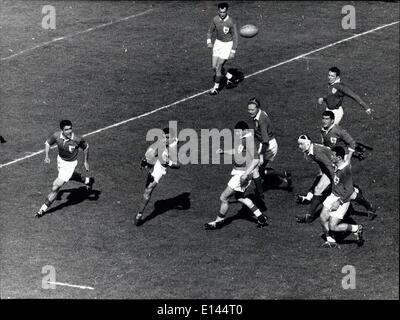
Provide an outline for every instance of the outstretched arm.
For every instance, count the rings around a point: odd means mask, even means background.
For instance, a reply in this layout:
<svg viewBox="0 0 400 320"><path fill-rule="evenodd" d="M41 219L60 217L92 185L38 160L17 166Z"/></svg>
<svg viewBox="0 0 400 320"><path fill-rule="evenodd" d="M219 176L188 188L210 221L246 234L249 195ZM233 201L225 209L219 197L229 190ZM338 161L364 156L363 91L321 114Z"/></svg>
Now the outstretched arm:
<svg viewBox="0 0 400 320"><path fill-rule="evenodd" d="M336 88L354 100L364 108L367 114L371 114L372 112L372 111L371 107L368 106L365 101L363 101L361 97L348 87L342 84L338 83L339 84L335 84Z"/></svg>
<svg viewBox="0 0 400 320"><path fill-rule="evenodd" d="M89 156L89 145L87 144L85 149L83 150L84 154L84 166L87 172L88 170L89 172L89 168L90 169L88 160Z"/></svg>

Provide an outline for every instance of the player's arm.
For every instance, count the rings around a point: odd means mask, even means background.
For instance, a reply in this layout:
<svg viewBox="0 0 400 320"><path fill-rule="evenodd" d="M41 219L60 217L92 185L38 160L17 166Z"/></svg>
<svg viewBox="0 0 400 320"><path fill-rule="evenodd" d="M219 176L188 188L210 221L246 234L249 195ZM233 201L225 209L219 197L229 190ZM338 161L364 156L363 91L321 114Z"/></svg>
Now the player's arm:
<svg viewBox="0 0 400 320"><path fill-rule="evenodd" d="M49 163L50 163L49 153L50 147L50 145L46 139L45 146L45 157L44 162Z"/></svg>
<svg viewBox="0 0 400 320"><path fill-rule="evenodd" d="M214 19L213 19L208 30L207 35L207 46L210 48L212 48L212 40L211 42L212 35L214 31L216 28L214 21Z"/></svg>
<svg viewBox="0 0 400 320"><path fill-rule="evenodd" d="M216 154L223 154L234 155L235 151L235 149L232 149L224 150L220 148L216 150Z"/></svg>
<svg viewBox="0 0 400 320"><path fill-rule="evenodd" d="M234 58L238 45L239 39L237 28L237 27L236 23L233 23L232 34L233 41L233 45L230 54L230 58Z"/></svg>
<svg viewBox="0 0 400 320"><path fill-rule="evenodd" d="M84 157L84 166L87 172L90 169L88 160L89 158L89 145L85 140L81 139L78 145L79 145L79 147L83 149Z"/></svg>
<svg viewBox="0 0 400 320"><path fill-rule="evenodd" d="M346 130L342 129L340 132L340 137L344 142L346 145L348 150L347 161L348 162L350 162L352 156L355 151L356 146L356 142L353 138Z"/></svg>
<svg viewBox="0 0 400 320"><path fill-rule="evenodd" d="M323 154L317 158L321 161L323 165L328 171L329 177L328 176L332 183L335 175L335 173L334 168L330 158L327 155ZM324 171L323 169L322 171Z"/></svg>
<svg viewBox="0 0 400 320"><path fill-rule="evenodd" d="M372 111L370 107L363 101L361 97L348 87L340 83L334 85L336 88L354 100L364 108L367 114L371 114Z"/></svg>
<svg viewBox="0 0 400 320"><path fill-rule="evenodd" d="M48 138L45 142L45 157L44 162L46 163L50 163L50 159L49 154L50 146L54 144L56 142L56 138L55 135L57 134L54 134Z"/></svg>
<svg viewBox="0 0 400 320"><path fill-rule="evenodd" d="M248 177L259 164L260 162L260 156L257 151L254 139L247 138L246 141L246 152L250 157L252 159L250 163L246 168L245 172L242 174L241 179L240 179L242 183L248 179Z"/></svg>
<svg viewBox="0 0 400 320"><path fill-rule="evenodd" d="M262 139L260 154L264 154L268 148L269 146L269 141L270 139L268 133L268 128L269 128L271 124L269 119L266 117L260 117L260 120L259 125L261 133Z"/></svg>
<svg viewBox="0 0 400 320"><path fill-rule="evenodd" d="M323 102L327 103L327 96L322 97L318 98L318 104L320 104L320 106Z"/></svg>
<svg viewBox="0 0 400 320"><path fill-rule="evenodd" d="M175 161L171 160L168 156L167 158L162 160L165 160L161 162L161 165L165 167L169 167L173 169L179 169L180 167L180 165L178 161Z"/></svg>

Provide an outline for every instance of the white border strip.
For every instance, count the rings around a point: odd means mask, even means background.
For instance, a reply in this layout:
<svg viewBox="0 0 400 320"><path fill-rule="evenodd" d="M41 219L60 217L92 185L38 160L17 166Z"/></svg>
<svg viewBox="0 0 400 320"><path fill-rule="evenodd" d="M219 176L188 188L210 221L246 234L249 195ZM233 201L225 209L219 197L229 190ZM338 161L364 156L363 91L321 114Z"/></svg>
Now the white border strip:
<svg viewBox="0 0 400 320"><path fill-rule="evenodd" d="M293 58L279 63L245 76L245 78L249 78L256 75L288 63L305 57L309 55L328 48L332 47L336 45L353 39L373 32L399 23L400 21L397 21L392 23L381 26L367 31L359 34L354 35L348 38L343 39L320 48L311 51ZM111 125L97 130L83 135L84 137L107 130L111 128L116 127L121 125L147 116L157 112L161 110L166 109L197 97L209 92L209 90L203 91L170 104L161 107L148 112ZM18 159L0 165L0 168L2 168L21 161L29 158L44 152L45 150L43 149Z"/></svg>
<svg viewBox="0 0 400 320"><path fill-rule="evenodd" d="M144 15L152 11L153 11L153 9L149 9L145 11L140 13L129 16L110 22L99 25L82 31L77 32L72 34L57 38L51 40L43 43L41 43L33 47L23 50L11 55L6 57L0 58L0 61L5 61L21 55L23 54L48 45L53 43L59 41L73 37L79 35L92 31L121 22L126 20Z"/></svg>
<svg viewBox="0 0 400 320"><path fill-rule="evenodd" d="M63 286L71 287L75 288L84 289L94 290L94 288L93 287L77 285L70 284L66 283L58 282L49 281L46 283L51 284L53 284Z"/></svg>

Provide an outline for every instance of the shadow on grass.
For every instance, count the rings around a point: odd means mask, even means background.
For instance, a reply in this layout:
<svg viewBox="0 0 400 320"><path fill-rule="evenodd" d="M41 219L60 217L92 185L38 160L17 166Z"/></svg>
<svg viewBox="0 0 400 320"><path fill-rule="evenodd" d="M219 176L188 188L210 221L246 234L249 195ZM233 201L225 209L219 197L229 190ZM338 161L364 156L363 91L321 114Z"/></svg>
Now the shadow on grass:
<svg viewBox="0 0 400 320"><path fill-rule="evenodd" d="M141 224L144 224L145 222L155 218L156 217L169 211L174 209L179 210L188 210L191 206L190 197L190 193L188 192L184 192L177 196L172 198L163 200L159 200L154 203L154 209L149 215L144 217Z"/></svg>
<svg viewBox="0 0 400 320"><path fill-rule="evenodd" d="M228 216L225 220L223 226L229 225L231 223L236 220L246 220L251 222L257 224L257 219L254 215L253 212L244 205L242 205L242 206L236 214L232 216ZM266 210L267 212L267 208L264 202L264 201L254 194L250 194L245 196L250 199L251 199L254 204L261 212L265 213ZM240 203L237 201L233 201L229 204Z"/></svg>
<svg viewBox="0 0 400 320"><path fill-rule="evenodd" d="M78 204L86 200L93 201L98 201L101 191L93 189L89 191L83 186L78 188L60 190L57 196L56 200L61 200L63 195L64 194L68 193L67 201L55 207L51 208L43 214L46 215L62 209L66 207Z"/></svg>
<svg viewBox="0 0 400 320"><path fill-rule="evenodd" d="M225 89L232 89L236 87L244 80L244 76L243 72L242 72L236 68L231 68L226 71L228 72L233 75L233 76L235 80L235 85L233 86L228 86L227 88L227 81L226 77L223 77L220 82L220 87L219 85L220 90Z"/></svg>
<svg viewBox="0 0 400 320"><path fill-rule="evenodd" d="M264 192L270 190L277 190L277 189L281 190L285 190L289 192L293 192L293 187L291 186L289 187L286 182L282 180L278 173L276 173L274 169L269 167L267 167L267 174L265 179L263 179L263 188Z"/></svg>

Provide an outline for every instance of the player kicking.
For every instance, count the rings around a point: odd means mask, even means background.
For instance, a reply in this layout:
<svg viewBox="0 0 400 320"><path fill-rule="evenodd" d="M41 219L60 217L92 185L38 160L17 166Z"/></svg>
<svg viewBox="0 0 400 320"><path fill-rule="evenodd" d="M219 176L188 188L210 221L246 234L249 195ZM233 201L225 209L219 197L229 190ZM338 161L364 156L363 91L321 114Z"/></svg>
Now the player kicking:
<svg viewBox="0 0 400 320"><path fill-rule="evenodd" d="M372 115L372 110L361 98L361 97L351 90L348 86L341 82L340 75L340 70L336 67L331 67L328 72L328 93L326 96L318 98L318 104L325 102L327 107L326 110L332 111L335 115L335 124L339 124L344 114L342 104L344 96L348 96L354 100L365 109L365 111L368 115Z"/></svg>
<svg viewBox="0 0 400 320"><path fill-rule="evenodd" d="M221 203L219 212L215 220L207 223L204 226L206 230L212 230L221 228L225 221L226 214L229 208L228 199L234 195L237 201L243 204L252 211L256 217L258 222L258 226L262 227L267 225L267 218L255 205L251 199L245 196L245 192L251 183L253 171L258 166L259 160L259 155L255 147L254 136L250 130L248 125L245 121L240 121L235 126L235 134L240 137L240 143L231 150L225 150L218 149L216 153L220 154L224 153L233 155L234 168L231 173L232 176L220 197Z"/></svg>
<svg viewBox="0 0 400 320"><path fill-rule="evenodd" d="M255 138L258 145L258 152L260 156L260 161L258 166L255 171L254 180L256 188L256 193L260 198L264 198L262 180L267 181L267 166L270 162L273 162L278 152L278 145L275 136L275 129L269 116L261 107L259 100L254 97L249 99L247 107L248 112L253 121ZM282 183L285 183L288 191L292 191L292 184L291 173L288 171L279 171L268 167L269 170L273 171Z"/></svg>
<svg viewBox="0 0 400 320"><path fill-rule="evenodd" d="M140 226L143 222L143 213L151 198L152 193L158 184L162 176L165 175L168 167L175 169L181 168L176 159L175 161L171 160L171 156L175 154L177 155L176 149L178 145L178 140L168 128L163 128L163 137L161 142L156 142L147 149L144 157L141 162L141 168L145 168L149 169L146 182L141 205L134 219L135 226Z"/></svg>
<svg viewBox="0 0 400 320"><path fill-rule="evenodd" d="M342 221L350 205L350 198L353 192L353 186L351 166L345 159L345 151L343 147L339 146L332 147L332 161L335 166L335 170L332 187L332 193L327 197L323 203L323 208L321 212L320 219L323 230L326 236L326 242L321 246L323 247L334 248L338 246L332 232L344 232L349 231L356 235L359 246L363 243L363 226L344 223Z"/></svg>
<svg viewBox="0 0 400 320"><path fill-rule="evenodd" d="M213 18L207 34L207 46L213 49L212 58L212 68L215 73L215 82L214 87L209 91L210 95L218 95L220 88L220 83L224 75L227 78L227 88L232 87L236 85L237 81L231 73L227 72L224 74L223 67L226 61L234 58L238 44L238 34L236 25L232 18L227 14L229 5L226 3L220 3L218 6L218 15ZM211 38L215 30L216 34L216 38L213 46Z"/></svg>
<svg viewBox="0 0 400 320"><path fill-rule="evenodd" d="M60 123L60 127L61 131L57 131L46 140L45 145L45 156L44 163L50 163L49 152L51 144L57 144L58 150L57 163L58 173L58 177L54 180L51 193L47 197L44 203L36 214L38 218L42 217L54 201L61 188L70 180L76 181L86 184L87 190L91 190L94 182L94 177L83 177L79 172L75 171L78 161L79 148L83 149L84 155L84 166L87 172L89 171L88 155L89 145L83 138L73 133L71 120L62 120Z"/></svg>

